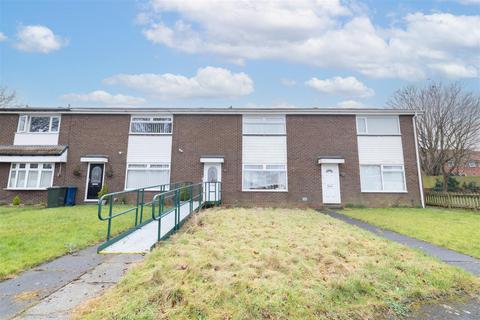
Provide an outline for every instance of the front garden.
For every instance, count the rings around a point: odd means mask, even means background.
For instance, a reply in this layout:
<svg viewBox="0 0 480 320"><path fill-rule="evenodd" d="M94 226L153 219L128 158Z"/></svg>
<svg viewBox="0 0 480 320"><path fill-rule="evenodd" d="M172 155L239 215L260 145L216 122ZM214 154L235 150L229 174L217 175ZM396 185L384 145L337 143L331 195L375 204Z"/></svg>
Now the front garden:
<svg viewBox="0 0 480 320"><path fill-rule="evenodd" d="M361 220L377 226L383 228L398 232L406 235L432 243L479 258L480 258L480 213L471 210L451 209L429 208L424 209L408 208L370 208L366 209L344 209L341 213L353 218Z"/></svg>
<svg viewBox="0 0 480 320"><path fill-rule="evenodd" d="M80 205L82 206L51 208L47 209L35 207L0 206L0 280L13 276L19 272L68 253L72 253L78 250L105 240L106 232L106 225L97 219L97 205ZM116 234L132 225L132 216L125 215L116 219L114 224L112 234Z"/></svg>
<svg viewBox="0 0 480 320"><path fill-rule="evenodd" d="M477 295L480 289L480 280L463 271L439 262L421 253L383 239L312 210L286 209L220 209L207 210L193 216L178 233L160 244L140 265L130 271L117 286L77 309L75 317L85 319L369 319L404 315L413 306L440 298L454 298Z"/></svg>

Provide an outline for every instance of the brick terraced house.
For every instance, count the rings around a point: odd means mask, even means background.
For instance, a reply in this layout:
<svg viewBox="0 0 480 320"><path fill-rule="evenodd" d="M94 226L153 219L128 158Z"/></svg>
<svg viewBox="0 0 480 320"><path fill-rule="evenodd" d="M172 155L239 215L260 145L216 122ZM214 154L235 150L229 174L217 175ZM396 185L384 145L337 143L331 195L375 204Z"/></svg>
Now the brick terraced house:
<svg viewBox="0 0 480 320"><path fill-rule="evenodd" d="M222 203L229 205L260 205L320 207L326 205L353 205L380 206L401 205L416 206L423 205L414 120L415 112L405 110L365 109L287 108L283 109L218 108L132 109L118 108L22 108L0 110L0 201L9 202L18 194L24 203L46 202L48 187L60 185L78 186L77 203L97 201L97 193L105 183L110 192L183 181L195 182L217 180L222 182Z"/></svg>

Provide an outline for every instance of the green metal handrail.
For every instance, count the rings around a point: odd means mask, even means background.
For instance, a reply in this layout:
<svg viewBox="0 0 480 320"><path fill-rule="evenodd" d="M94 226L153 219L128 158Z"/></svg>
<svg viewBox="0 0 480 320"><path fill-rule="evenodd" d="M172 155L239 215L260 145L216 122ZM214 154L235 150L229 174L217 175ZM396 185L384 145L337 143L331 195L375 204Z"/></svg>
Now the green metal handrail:
<svg viewBox="0 0 480 320"><path fill-rule="evenodd" d="M104 195L98 199L98 218L102 221L107 221L107 243L112 240L111 236L112 222L113 219L131 212L135 212L135 217L134 224L129 230L134 230L139 227L152 220L150 219L144 221L143 212L144 214L144 207L152 204L153 201L145 202L145 192L155 192L160 191L161 193L166 192L169 190L176 189L182 186L192 184L188 182L182 182L178 183L157 185L128 190L109 193ZM115 200L122 196L128 196L134 195L135 199L135 205L132 207L122 211L114 213L114 205L117 204ZM101 215L106 204L108 204L108 216ZM128 234L128 230L123 234L119 237L123 237ZM156 189L158 190L151 190Z"/></svg>
<svg viewBox="0 0 480 320"><path fill-rule="evenodd" d="M157 242L167 237L172 233L177 231L186 219L196 210L198 212L206 204L219 204L221 200L221 182L203 182L184 186L155 195L152 200L152 219L158 221L157 238ZM161 233L162 229L162 218L171 213L174 212L174 227L162 237ZM189 209L188 213L182 221L181 219L181 207L187 203L188 200L189 205ZM194 202L198 200L198 207L194 210ZM214 198L213 200L210 194L213 188ZM205 192L206 190L208 193L208 197Z"/></svg>

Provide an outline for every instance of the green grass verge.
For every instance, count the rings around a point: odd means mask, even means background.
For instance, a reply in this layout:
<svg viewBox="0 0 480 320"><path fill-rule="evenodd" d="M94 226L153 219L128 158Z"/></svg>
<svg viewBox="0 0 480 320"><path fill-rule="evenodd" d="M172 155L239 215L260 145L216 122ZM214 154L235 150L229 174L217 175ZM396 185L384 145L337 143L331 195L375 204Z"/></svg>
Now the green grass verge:
<svg viewBox="0 0 480 320"><path fill-rule="evenodd" d="M443 182L443 177L441 176L424 176L422 177L423 181L423 187L429 189L434 188L437 179ZM470 182L474 182L478 184L480 184L480 177L478 176L454 176L452 177L460 183L460 186L462 186L464 182L468 184Z"/></svg>
<svg viewBox="0 0 480 320"><path fill-rule="evenodd" d="M77 309L74 316L84 319L362 319L383 318L404 314L411 304L436 298L478 293L480 280L460 270L439 262L418 252L379 238L372 234L311 210L277 209L210 209L192 217L182 229L168 240L163 242L136 267L130 270L117 286Z"/></svg>
<svg viewBox="0 0 480 320"><path fill-rule="evenodd" d="M106 239L106 222L99 221L97 217L97 205L83 205L81 206L53 208L48 209L29 207L0 207L0 279L11 277L21 271L32 267L46 261L97 243ZM115 234L133 224L134 217L125 215L113 221L113 233Z"/></svg>
<svg viewBox="0 0 480 320"><path fill-rule="evenodd" d="M361 220L380 227L394 231L457 251L479 258L480 258L480 214L470 210L431 208L422 209L410 208L376 208L374 209L345 209L341 213L353 218Z"/></svg>

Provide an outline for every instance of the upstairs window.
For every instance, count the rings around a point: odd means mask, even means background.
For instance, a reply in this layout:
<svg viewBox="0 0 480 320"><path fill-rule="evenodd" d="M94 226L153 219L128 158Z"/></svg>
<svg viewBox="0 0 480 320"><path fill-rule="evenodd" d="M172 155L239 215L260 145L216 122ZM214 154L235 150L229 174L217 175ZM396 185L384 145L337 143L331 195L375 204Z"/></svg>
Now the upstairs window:
<svg viewBox="0 0 480 320"><path fill-rule="evenodd" d="M131 121L130 129L130 133L139 134L172 134L172 116L132 116Z"/></svg>
<svg viewBox="0 0 480 320"><path fill-rule="evenodd" d="M357 116L356 120L357 122L357 134L366 135L399 135L400 133L399 116Z"/></svg>
<svg viewBox="0 0 480 320"><path fill-rule="evenodd" d="M18 128L17 132L22 133L28 132L29 133L59 133L60 117L58 116L38 115L21 115L19 118Z"/></svg>
<svg viewBox="0 0 480 320"><path fill-rule="evenodd" d="M260 116L256 116L244 115L243 118L243 134L260 135L286 135L286 123L284 115Z"/></svg>

